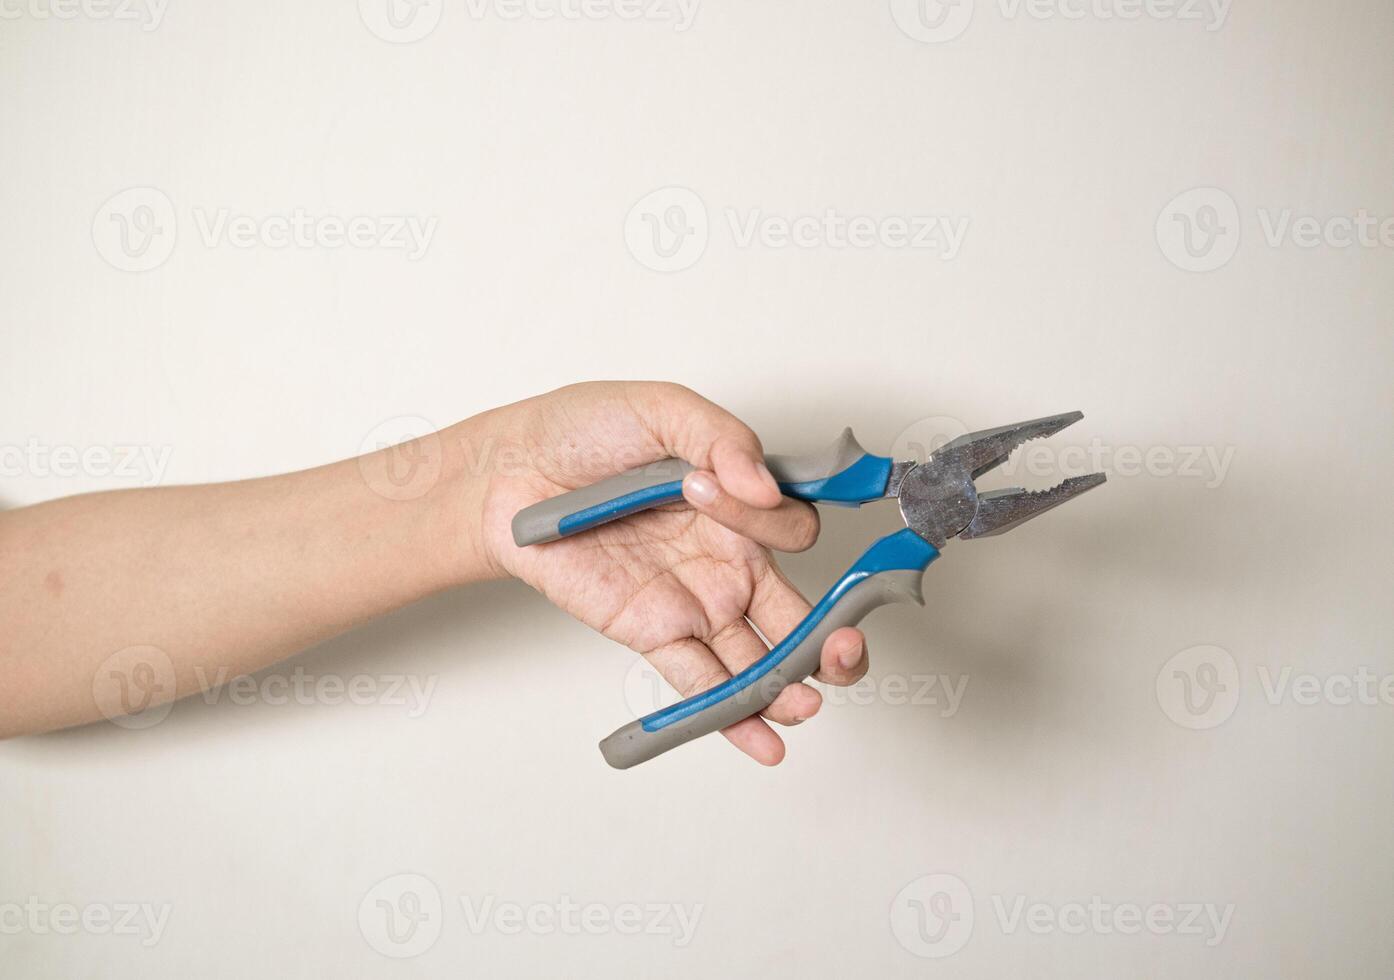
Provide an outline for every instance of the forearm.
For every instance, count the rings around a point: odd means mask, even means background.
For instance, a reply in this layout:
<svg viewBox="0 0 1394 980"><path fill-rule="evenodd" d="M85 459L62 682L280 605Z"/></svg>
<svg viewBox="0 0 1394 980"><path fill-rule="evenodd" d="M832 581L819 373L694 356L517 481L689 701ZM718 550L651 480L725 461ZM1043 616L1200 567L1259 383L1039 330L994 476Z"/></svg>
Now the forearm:
<svg viewBox="0 0 1394 980"><path fill-rule="evenodd" d="M199 690L218 678L251 672L372 618L439 590L492 575L480 546L477 516L482 476L471 471L461 446L474 443L479 419L440 432L426 448L429 482L394 492L405 459L400 448L292 474L225 484L132 490L72 497L0 514L0 736L47 730L101 718L93 690L93 677L109 656L128 647L154 647L169 658L179 697Z"/></svg>

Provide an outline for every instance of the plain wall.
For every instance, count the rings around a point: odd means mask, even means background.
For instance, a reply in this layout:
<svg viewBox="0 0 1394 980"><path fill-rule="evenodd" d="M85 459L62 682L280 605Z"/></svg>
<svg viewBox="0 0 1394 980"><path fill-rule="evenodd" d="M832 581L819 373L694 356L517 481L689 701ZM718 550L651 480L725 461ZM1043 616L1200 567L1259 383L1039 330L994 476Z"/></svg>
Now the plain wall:
<svg viewBox="0 0 1394 980"><path fill-rule="evenodd" d="M1391 758L1394 741L1390 584L1394 240L1344 246L1339 222L1305 248L1292 220L1394 216L1394 8L1385 0L1160 5L1127 20L1128 0L1031 8L997 0L949 9L937 37L909 4L706 0L693 20L625 21L604 4L573 20L468 0L431 0L410 23L433 31L398 44L379 4L174 3L143 22L10 4L0 28L0 505L152 481L149 464L53 473L54 450L145 448L169 484L270 474L352 455L417 418L440 425L570 381L610 377L678 379L743 415L777 452L817 449L848 424L871 450L1077 408L1087 415L1024 482L1038 488L1100 456L1109 484L1005 538L951 544L926 579L927 608L893 607L870 617L871 680L787 735L788 761L767 772L713 737L623 774L606 768L595 745L648 697L633 656L511 582L444 595L366 626L268 672L275 677L406 678L434 687L427 705L187 701L143 731L106 724L0 745L0 906L146 904L169 913L161 934L40 931L0 912L0 973L7 977L918 976L1376 977L1394 969ZM291 216L434 220L427 249L238 246L205 228L219 218ZM750 217L823 216L829 210L881 220L942 217L967 230L959 248L741 243ZM825 512L821 544L785 567L814 596L897 518L885 508ZM688 267L662 273L643 236L673 208L706 225L706 246ZM414 949L373 932L404 889L441 906ZM1301 704L1297 677L1358 679L1364 667L1376 694L1343 704L1341 680ZM590 927L564 928L565 903L594 906ZM955 711L928 677L966 685ZM1184 684L1206 684L1211 700L1185 702ZM533 919L511 930L511 904Z"/></svg>

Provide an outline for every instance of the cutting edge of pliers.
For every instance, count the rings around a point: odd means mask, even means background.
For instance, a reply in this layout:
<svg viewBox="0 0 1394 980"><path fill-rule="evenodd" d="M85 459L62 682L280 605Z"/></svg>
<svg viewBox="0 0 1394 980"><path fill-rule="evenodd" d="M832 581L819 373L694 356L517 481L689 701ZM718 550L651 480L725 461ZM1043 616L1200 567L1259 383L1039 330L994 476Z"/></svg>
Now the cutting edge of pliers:
<svg viewBox="0 0 1394 980"><path fill-rule="evenodd" d="M853 507L883 499L897 499L906 527L876 541L814 606L808 615L761 659L724 682L621 727L599 744L607 763L626 769L700 736L726 727L765 709L788 684L803 680L818 668L823 642L835 629L856 624L872 609L893 601L923 602L921 576L951 538L972 539L1004 533L1106 481L1102 472L1070 477L1047 490L1031 491L1016 487L978 492L975 480L1005 462L1024 441L1049 437L1084 417L1079 411L968 433L943 445L922 462L873 455L860 446L849 428L824 451L803 456L766 456L766 463L785 495L811 502ZM520 547L556 540L638 512L682 500L682 478L694 468L685 461L670 459L639 467L521 510L513 520L513 536Z"/></svg>

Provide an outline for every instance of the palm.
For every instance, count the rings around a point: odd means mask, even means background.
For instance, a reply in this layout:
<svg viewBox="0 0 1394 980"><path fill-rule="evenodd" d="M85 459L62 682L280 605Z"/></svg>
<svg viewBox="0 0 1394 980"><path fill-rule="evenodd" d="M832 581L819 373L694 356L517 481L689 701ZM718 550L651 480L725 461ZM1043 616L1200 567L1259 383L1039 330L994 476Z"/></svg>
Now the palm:
<svg viewBox="0 0 1394 980"><path fill-rule="evenodd" d="M562 473L542 462L528 472L492 479L486 501L486 523L495 555L505 555L509 569L571 615L613 639L643 653L691 638L706 642L743 617L751 603L757 579L770 569L769 553L763 547L680 505L646 513L537 548L516 549L509 540L512 517L522 508L612 474L610 469ZM638 423L610 415L592 437L609 445L641 445L653 442ZM651 458L661 457L661 449L651 444Z"/></svg>

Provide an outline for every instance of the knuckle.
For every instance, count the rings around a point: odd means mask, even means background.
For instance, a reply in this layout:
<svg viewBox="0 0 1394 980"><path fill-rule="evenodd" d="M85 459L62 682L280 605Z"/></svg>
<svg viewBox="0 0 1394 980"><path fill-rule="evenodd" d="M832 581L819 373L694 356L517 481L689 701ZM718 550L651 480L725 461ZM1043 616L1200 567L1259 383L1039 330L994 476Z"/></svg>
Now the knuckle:
<svg viewBox="0 0 1394 980"><path fill-rule="evenodd" d="M790 683L781 689L774 701L772 706L786 712L791 712L801 697L801 683Z"/></svg>
<svg viewBox="0 0 1394 980"><path fill-rule="evenodd" d="M816 543L821 528L820 519L816 510L810 506L805 505L799 508L799 514L793 529L793 539L791 543L791 550L797 552L806 551Z"/></svg>
<svg viewBox="0 0 1394 980"><path fill-rule="evenodd" d="M813 690L803 683L793 683L783 688L763 714L769 719L785 725L795 725L816 713L821 704L821 700Z"/></svg>
<svg viewBox="0 0 1394 980"><path fill-rule="evenodd" d="M792 722L795 716L790 697L785 693L781 693L770 705L761 711L761 715L769 720L775 721L782 724L788 724Z"/></svg>
<svg viewBox="0 0 1394 980"><path fill-rule="evenodd" d="M740 618L731 621L720 627L709 639L709 645L722 646L728 641L740 635L746 625L744 619Z"/></svg>
<svg viewBox="0 0 1394 980"><path fill-rule="evenodd" d="M657 398L666 401L687 401L697 394L688 387L680 383L665 381L649 381L640 383L643 388Z"/></svg>
<svg viewBox="0 0 1394 980"><path fill-rule="evenodd" d="M688 683L683 684L680 688L685 696L689 696L707 691L717 686L728 679L724 671L716 669L704 669L691 672L686 679Z"/></svg>

